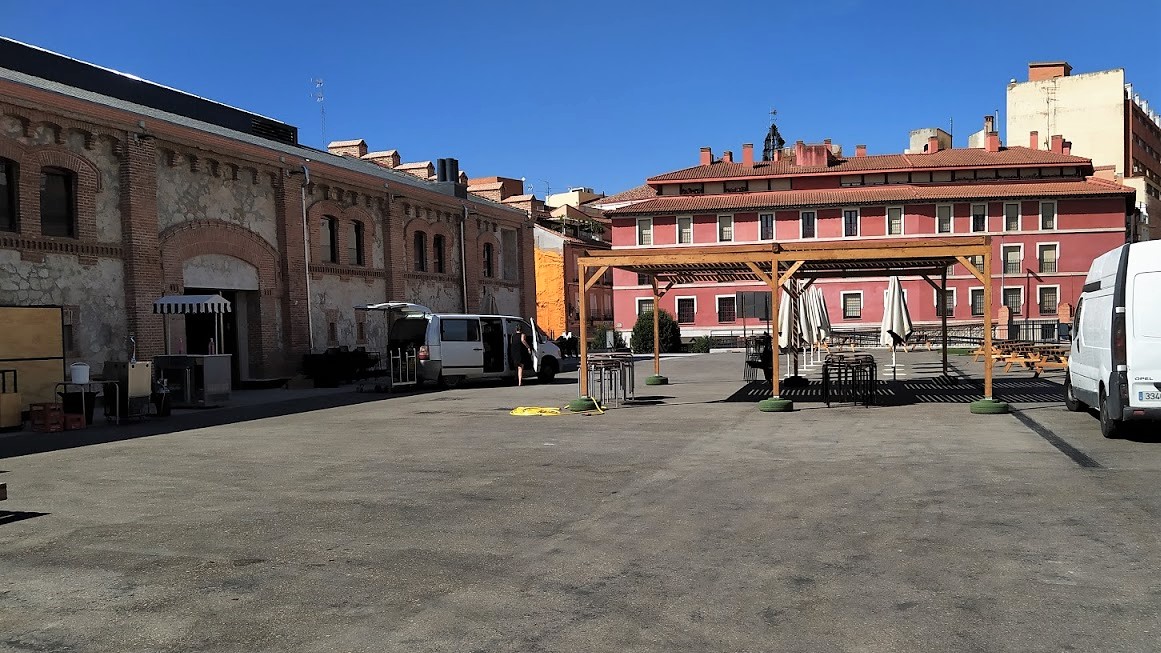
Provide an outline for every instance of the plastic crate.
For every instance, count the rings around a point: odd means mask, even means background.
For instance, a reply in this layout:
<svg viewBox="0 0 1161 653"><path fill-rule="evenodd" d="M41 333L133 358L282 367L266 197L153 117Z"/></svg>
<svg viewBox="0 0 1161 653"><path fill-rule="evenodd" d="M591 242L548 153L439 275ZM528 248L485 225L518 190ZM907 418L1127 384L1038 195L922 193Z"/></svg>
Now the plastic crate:
<svg viewBox="0 0 1161 653"><path fill-rule="evenodd" d="M60 403L36 403L30 405L29 409L31 430L38 432L61 432L64 427L64 413Z"/></svg>
<svg viewBox="0 0 1161 653"><path fill-rule="evenodd" d="M85 415L82 414L66 413L63 416L63 427L65 431L84 429L87 425Z"/></svg>

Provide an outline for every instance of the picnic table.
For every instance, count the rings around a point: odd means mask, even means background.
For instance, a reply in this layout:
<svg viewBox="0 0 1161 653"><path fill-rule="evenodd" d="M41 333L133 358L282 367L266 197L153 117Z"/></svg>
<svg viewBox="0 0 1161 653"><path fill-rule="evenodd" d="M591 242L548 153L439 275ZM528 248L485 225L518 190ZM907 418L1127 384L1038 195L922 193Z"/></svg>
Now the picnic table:
<svg viewBox="0 0 1161 653"><path fill-rule="evenodd" d="M1021 366L1033 372L1035 378L1048 369L1067 369L1070 346L1050 343L1038 343L1023 341L994 342L990 352L982 346L972 352L975 362L979 362L982 357L988 358L985 364L992 365L999 363L1004 364L1004 372L1010 372L1014 366Z"/></svg>

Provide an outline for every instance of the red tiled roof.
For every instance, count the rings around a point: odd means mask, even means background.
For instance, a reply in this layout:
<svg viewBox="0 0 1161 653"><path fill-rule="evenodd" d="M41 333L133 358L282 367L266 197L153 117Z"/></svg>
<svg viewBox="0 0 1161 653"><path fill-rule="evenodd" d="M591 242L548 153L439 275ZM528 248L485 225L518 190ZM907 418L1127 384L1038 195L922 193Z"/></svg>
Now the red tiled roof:
<svg viewBox="0 0 1161 653"><path fill-rule="evenodd" d="M469 178L468 190L473 192L477 191L500 190L504 187L504 182L497 182L473 184Z"/></svg>
<svg viewBox="0 0 1161 653"><path fill-rule="evenodd" d="M746 209L764 209L881 204L896 202L911 203L928 200L972 200L1131 195L1135 190L1110 181L1090 177L1083 181L1077 180L982 183L978 181L932 185L903 184L838 188L834 189L771 191L732 194L664 196L610 211L608 216L648 215Z"/></svg>
<svg viewBox="0 0 1161 653"><path fill-rule="evenodd" d="M696 166L648 178L649 182L698 180L705 179L787 176L818 174L855 174L901 170L972 167L1009 167L1033 165L1065 165L1078 166L1091 165L1090 159L1082 157L1062 154L1046 150L1034 150L1024 147L1006 147L997 152L989 152L981 148L967 148L943 150L929 154L891 154L836 159L833 165L825 166L797 166L790 160L759 162L752 164L716 162L706 166Z"/></svg>
<svg viewBox="0 0 1161 653"><path fill-rule="evenodd" d="M431 161L420 161L418 162L403 163L396 167L397 170L404 170L417 169L431 167L433 165Z"/></svg>
<svg viewBox="0 0 1161 653"><path fill-rule="evenodd" d="M522 195L517 195L506 198L501 202L508 203L521 202L530 201L536 198L533 194L524 194Z"/></svg>
<svg viewBox="0 0 1161 653"><path fill-rule="evenodd" d="M647 184L644 184L616 194L594 199L584 203L592 206L609 204L630 201L634 201L650 199L658 196L656 189Z"/></svg>

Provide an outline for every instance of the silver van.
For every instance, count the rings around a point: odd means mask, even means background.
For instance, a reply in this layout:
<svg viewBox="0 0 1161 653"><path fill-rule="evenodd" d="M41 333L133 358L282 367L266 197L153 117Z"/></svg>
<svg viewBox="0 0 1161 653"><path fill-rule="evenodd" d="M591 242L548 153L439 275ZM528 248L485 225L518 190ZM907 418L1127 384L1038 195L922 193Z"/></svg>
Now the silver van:
<svg viewBox="0 0 1161 653"><path fill-rule="evenodd" d="M541 382L551 382L560 369L561 351L536 325L534 320L504 315L431 313L416 305L406 305L391 322L388 334L388 348L392 350L413 347L417 352L418 367L417 378L419 382L434 382L452 388L469 379L515 378L516 370L511 366L508 349L517 327L522 327L533 347L533 372Z"/></svg>

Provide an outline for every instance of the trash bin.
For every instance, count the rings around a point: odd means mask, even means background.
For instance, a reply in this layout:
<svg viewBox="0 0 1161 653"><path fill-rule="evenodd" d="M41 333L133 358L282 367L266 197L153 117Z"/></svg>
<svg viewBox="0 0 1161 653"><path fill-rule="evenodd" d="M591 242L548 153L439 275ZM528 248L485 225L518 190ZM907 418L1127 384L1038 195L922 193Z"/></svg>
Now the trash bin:
<svg viewBox="0 0 1161 653"><path fill-rule="evenodd" d="M60 395L63 412L69 414L84 414L86 425L92 425L96 400L99 392L87 392L74 391L70 392L58 392L59 397Z"/></svg>

